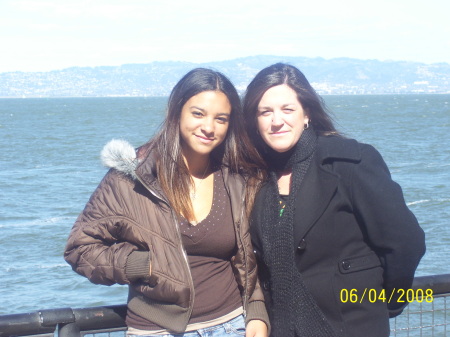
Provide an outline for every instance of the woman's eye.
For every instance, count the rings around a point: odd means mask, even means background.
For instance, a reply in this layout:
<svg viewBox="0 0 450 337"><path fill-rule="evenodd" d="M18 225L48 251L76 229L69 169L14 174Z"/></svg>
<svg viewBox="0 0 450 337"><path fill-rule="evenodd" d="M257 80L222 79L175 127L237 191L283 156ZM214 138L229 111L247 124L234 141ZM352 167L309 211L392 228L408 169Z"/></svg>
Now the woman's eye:
<svg viewBox="0 0 450 337"><path fill-rule="evenodd" d="M217 120L220 121L218 122L223 124L228 122L230 120L226 117L218 117Z"/></svg>
<svg viewBox="0 0 450 337"><path fill-rule="evenodd" d="M199 117L203 116L203 114L201 112L197 111L193 111L192 113L194 116Z"/></svg>
<svg viewBox="0 0 450 337"><path fill-rule="evenodd" d="M260 111L259 114L261 116L267 116L271 114L271 111L267 110L263 110L265 111Z"/></svg>

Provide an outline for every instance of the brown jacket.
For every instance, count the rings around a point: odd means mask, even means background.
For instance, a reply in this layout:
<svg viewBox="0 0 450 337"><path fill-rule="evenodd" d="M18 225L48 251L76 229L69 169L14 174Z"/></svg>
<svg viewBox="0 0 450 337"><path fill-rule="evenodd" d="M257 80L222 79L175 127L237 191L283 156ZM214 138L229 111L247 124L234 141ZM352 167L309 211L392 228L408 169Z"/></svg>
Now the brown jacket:
<svg viewBox="0 0 450 337"><path fill-rule="evenodd" d="M184 331L189 321L193 306L194 296L193 283L185 251L182 244L177 219L155 176L155 163L151 153L139 160L130 145L122 141L113 141L105 147L102 153L104 163L112 168L102 180L72 228L66 247L64 257L76 272L86 277L92 282L98 284L111 285L116 283L129 285L128 307L145 318L171 331L179 333ZM229 173L227 169L223 168L223 176L231 203L233 219L236 232L238 249L232 260L233 269L241 292L246 320L259 319L268 322L263 295L257 280L256 263L249 234L249 226L244 210L244 195L245 183L241 176Z"/></svg>

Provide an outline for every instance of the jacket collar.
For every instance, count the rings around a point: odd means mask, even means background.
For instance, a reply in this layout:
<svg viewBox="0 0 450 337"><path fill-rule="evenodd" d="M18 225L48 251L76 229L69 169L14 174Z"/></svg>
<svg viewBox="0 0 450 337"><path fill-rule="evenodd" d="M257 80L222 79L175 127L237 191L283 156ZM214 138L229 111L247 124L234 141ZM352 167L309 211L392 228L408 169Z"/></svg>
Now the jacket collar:
<svg viewBox="0 0 450 337"><path fill-rule="evenodd" d="M135 171L136 177L141 183L155 195L169 204L168 200L157 179L157 170L156 168L157 156L155 151L151 151L151 147L149 143L147 143L140 147L136 151L138 164Z"/></svg>
<svg viewBox="0 0 450 337"><path fill-rule="evenodd" d="M245 211L245 202L244 198L245 194L245 189L246 185L244 179L241 175L237 174L230 173L229 169L224 165L222 165L221 169L226 189L230 198L233 217L235 223L242 220L243 215Z"/></svg>
<svg viewBox="0 0 450 337"><path fill-rule="evenodd" d="M331 160L340 160L358 162L361 160L361 153L359 149L358 144L356 140L352 139L343 138L338 136L319 136L318 139L317 155L321 165L325 164Z"/></svg>

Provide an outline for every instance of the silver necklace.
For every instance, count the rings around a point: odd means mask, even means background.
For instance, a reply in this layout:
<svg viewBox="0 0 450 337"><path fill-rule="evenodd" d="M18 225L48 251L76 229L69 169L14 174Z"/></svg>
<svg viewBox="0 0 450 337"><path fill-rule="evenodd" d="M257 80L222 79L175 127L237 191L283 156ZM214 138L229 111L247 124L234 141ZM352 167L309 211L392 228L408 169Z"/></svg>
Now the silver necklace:
<svg viewBox="0 0 450 337"><path fill-rule="evenodd" d="M206 167L204 172L203 173L202 177L199 182L196 189L195 182L193 188L194 189L190 193L191 200L196 200L197 194L197 188L199 188L201 184L205 178L206 173L209 167L209 161L208 164Z"/></svg>

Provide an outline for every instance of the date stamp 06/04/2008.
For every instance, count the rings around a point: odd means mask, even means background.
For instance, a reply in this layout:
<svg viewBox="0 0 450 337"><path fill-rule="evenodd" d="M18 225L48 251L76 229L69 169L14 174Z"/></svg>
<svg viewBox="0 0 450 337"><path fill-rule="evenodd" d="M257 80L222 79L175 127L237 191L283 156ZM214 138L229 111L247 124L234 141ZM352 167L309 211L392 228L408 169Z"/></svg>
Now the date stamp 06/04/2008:
<svg viewBox="0 0 450 337"><path fill-rule="evenodd" d="M390 303L393 299L398 303L406 303L417 302L419 303L426 302L430 303L434 301L432 289L394 289L388 293L387 293L385 289L379 290L375 289L365 288L364 290L352 289L342 289L340 292L340 301L343 303L361 303L365 300L371 303L380 302L378 301Z"/></svg>

